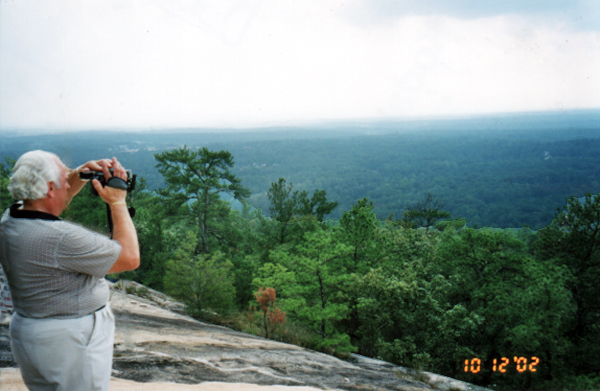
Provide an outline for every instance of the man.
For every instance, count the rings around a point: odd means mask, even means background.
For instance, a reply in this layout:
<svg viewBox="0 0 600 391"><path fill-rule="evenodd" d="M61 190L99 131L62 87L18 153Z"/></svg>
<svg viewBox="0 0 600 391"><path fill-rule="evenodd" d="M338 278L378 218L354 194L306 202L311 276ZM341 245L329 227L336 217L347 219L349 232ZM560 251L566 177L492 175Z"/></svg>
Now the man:
<svg viewBox="0 0 600 391"><path fill-rule="evenodd" d="M109 168L113 169L113 182L127 179L126 172L116 158L88 162L74 170L69 170L56 155L42 151L32 151L21 156L15 166L8 188L13 198L23 202L14 204L5 212L0 221L0 261L9 283L15 312L10 324L11 347L25 383L30 390L60 390L71 391L108 390L111 371L114 334L114 318L108 305L109 289L104 278L105 274L137 269L139 265L139 249L136 231L125 203L126 191L111 187ZM102 171L107 181L105 188L95 179L92 184L104 202L110 205L113 227L113 240L68 222L62 221L59 217L71 200L86 184L79 177L79 173L87 170Z"/></svg>

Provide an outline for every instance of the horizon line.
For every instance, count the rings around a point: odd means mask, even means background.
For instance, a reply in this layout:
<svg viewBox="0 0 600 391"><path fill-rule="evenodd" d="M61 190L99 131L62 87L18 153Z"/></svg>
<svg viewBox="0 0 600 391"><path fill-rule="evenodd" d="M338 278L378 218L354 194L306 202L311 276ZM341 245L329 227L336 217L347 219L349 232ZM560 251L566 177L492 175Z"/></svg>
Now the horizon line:
<svg viewBox="0 0 600 391"><path fill-rule="evenodd" d="M329 127L333 125L350 124L361 124L365 125L389 122L406 123L416 123L428 121L439 122L448 122L464 120L482 120L500 117L512 117L544 115L598 114L600 121L600 107L593 108L523 111L481 113L471 114L441 115L406 117L372 117L298 120L282 121L274 121L265 125L242 126L125 126L113 126L104 128L97 126L83 127L75 129L70 129L47 127L0 127L3 132L16 133L22 132L30 135L41 134L57 134L101 131L106 132L119 132L123 131L159 133L163 131L200 132L207 132L221 131L246 133L252 131L274 131L288 129L300 129L310 127ZM11 134L4 134L5 137Z"/></svg>

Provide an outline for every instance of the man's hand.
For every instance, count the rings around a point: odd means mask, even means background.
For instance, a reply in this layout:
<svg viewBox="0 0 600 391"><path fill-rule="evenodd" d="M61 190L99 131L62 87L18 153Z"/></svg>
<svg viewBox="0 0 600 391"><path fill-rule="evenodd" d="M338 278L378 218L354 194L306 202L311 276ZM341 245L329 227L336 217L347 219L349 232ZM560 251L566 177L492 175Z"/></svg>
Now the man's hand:
<svg viewBox="0 0 600 391"><path fill-rule="evenodd" d="M112 167L112 161L109 159L102 159L95 161L90 161L80 166L75 169L69 171L68 177L68 181L70 188L68 191L69 202L74 196L78 194L80 190L84 187L87 181L81 180L79 177L79 173L86 171L104 171L105 166L108 169Z"/></svg>
<svg viewBox="0 0 600 391"><path fill-rule="evenodd" d="M93 179L92 184L104 202L110 205L123 202L124 204L127 193L126 190L117 189L107 186L103 187L98 180ZM117 159L113 157L112 161L104 162L106 161L99 161L99 165L101 165L101 170L95 170L98 171L103 171L106 182L112 177L117 177L126 181L127 179L127 175L126 171L117 160ZM112 176L109 170L109 167L113 169Z"/></svg>
<svg viewBox="0 0 600 391"><path fill-rule="evenodd" d="M76 169L77 173L78 174L83 171L103 171L104 167L111 168L112 166L112 160L110 159L99 159L101 160L94 161L90 161L80 166Z"/></svg>

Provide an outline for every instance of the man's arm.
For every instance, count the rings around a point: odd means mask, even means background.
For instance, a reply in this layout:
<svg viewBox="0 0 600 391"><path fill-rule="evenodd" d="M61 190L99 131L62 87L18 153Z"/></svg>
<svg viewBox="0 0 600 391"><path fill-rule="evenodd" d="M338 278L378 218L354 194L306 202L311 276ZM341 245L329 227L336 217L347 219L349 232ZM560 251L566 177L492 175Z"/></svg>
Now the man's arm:
<svg viewBox="0 0 600 391"><path fill-rule="evenodd" d="M113 224L113 239L118 241L121 245L122 249L118 259L109 271L109 274L136 269L140 263L140 257L138 240L135 228L128 211L125 201L127 193L126 190L117 189L108 186L103 187L98 180L93 180L92 184L104 202L110 205L111 213ZM126 180L127 174L119 162L113 157L111 165L103 164L102 170L107 181L111 178L109 167L113 167L113 176Z"/></svg>
<svg viewBox="0 0 600 391"><path fill-rule="evenodd" d="M139 247L137 235L135 228L126 205L121 204L111 206L111 212L113 223L113 239L119 241L122 247L119 257L108 273L116 273L124 271L133 270L137 269L140 264L140 260Z"/></svg>

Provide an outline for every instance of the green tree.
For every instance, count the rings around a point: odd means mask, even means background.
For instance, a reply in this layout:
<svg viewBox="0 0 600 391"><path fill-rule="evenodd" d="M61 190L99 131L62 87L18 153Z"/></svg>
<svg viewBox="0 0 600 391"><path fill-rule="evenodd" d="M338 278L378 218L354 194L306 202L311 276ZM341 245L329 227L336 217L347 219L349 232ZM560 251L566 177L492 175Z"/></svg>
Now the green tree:
<svg viewBox="0 0 600 391"><path fill-rule="evenodd" d="M539 258L549 264L555 263L565 267L568 271L570 277L565 284L572 296L574 308L567 335L576 348L569 357L576 374L598 374L598 368L597 364L600 360L600 335L598 331L600 327L600 273L600 195L586 194L585 198L581 200L574 197L568 199L566 207L558 212L552 223L538 232L538 237L535 243L536 253Z"/></svg>
<svg viewBox="0 0 600 391"><path fill-rule="evenodd" d="M108 218L106 205L99 196L92 194L90 190L92 186L90 182L80 191L78 195L73 198L66 209L61 216L65 219L76 222L88 228L107 235L109 232Z"/></svg>
<svg viewBox="0 0 600 391"><path fill-rule="evenodd" d="M166 188L158 191L169 202L169 211L175 212L182 207L188 207L198 229L197 233L200 238L196 252L209 253L211 242L226 246L230 240L223 235L222 219L229 216L230 205L220 198L220 194L224 193L229 194L236 199L241 200L250 195L250 191L242 186L240 180L234 175L230 171L234 164L233 156L229 152L224 150L216 152L203 148L195 151L185 147L156 154L157 167L167 184Z"/></svg>
<svg viewBox="0 0 600 391"><path fill-rule="evenodd" d="M327 195L325 190L320 190L316 189L313 193L312 197L308 198L308 193L304 191L300 193L299 203L300 205L299 210L299 214L305 216L313 216L318 221L323 221L324 217L329 214L338 206L338 202L336 201L331 202L327 200Z"/></svg>
<svg viewBox="0 0 600 391"><path fill-rule="evenodd" d="M349 336L341 330L339 323L348 315L349 307L345 301L343 292L347 290L351 277L343 266L343 258L348 255L349 248L335 239L331 232L320 229L313 232L307 232L303 243L299 244L290 252L276 250L271 253L270 259L273 263L266 263L259 271L258 276L253 283L256 287L274 287L279 293L281 307L293 319L313 329L321 338L320 348L325 350L333 349L339 352L353 351Z"/></svg>
<svg viewBox="0 0 600 391"><path fill-rule="evenodd" d="M12 198L7 188L9 183L12 170L16 162L15 160L5 156L5 162L4 164L0 162L0 213L3 213L5 209L9 207L14 200Z"/></svg>
<svg viewBox="0 0 600 391"><path fill-rule="evenodd" d="M442 210L444 207L444 203L440 200L436 198L429 191L424 198L408 208L403 214L403 223L408 227L416 228L419 227L423 227L427 228L433 226L437 222L443 219L447 219L452 216L449 212Z"/></svg>
<svg viewBox="0 0 600 391"><path fill-rule="evenodd" d="M339 222L337 233L339 240L348 245L352 250L348 264L348 267L351 272L359 272L363 274L373 267L377 260L384 256L386 250L384 241L379 228L380 222L373 211L373 203L366 198L363 198L356 203L351 210L344 212Z"/></svg>
<svg viewBox="0 0 600 391"><path fill-rule="evenodd" d="M233 264L218 251L210 255L206 254L194 255L197 241L195 234L189 230L186 235L186 240L182 241L179 249L174 252L173 258L166 263L164 281L165 293L183 301L189 314L195 317L204 318L210 317L210 311L214 311L219 313L226 312L232 309L235 301L234 277L232 272Z"/></svg>
<svg viewBox="0 0 600 391"><path fill-rule="evenodd" d="M538 382L559 374L559 369L551 367L551 362L565 355L569 344L564 338L564 321L571 310L568 291L564 288L565 278L565 269L550 263L541 263L529 254L525 244L508 232L491 229L478 230L467 228L457 233L452 229L446 230L441 244L439 260L436 264L438 272L447 278L451 286L447 296L450 306L464 308L464 317L482 320L476 333L456 335L452 338L462 353L470 351L483 360L501 357L512 357L516 351L521 356L536 356L542 360L537 372L520 378L514 386L528 387L532 381ZM497 373L493 373L487 369L478 374L478 380L462 373L458 364L454 376L483 384L509 381ZM454 356L455 362L459 363L462 357Z"/></svg>
<svg viewBox="0 0 600 391"><path fill-rule="evenodd" d="M130 204L136 208L136 213L133 221L136 227L140 249L141 262L140 266L134 273L132 278L148 286L161 291L164 290L163 280L165 273L165 263L173 256L173 252L179 247L179 242L185 238L186 228L181 221L170 222L163 206L164 199L154 192L147 191L145 178L139 178L135 189L130 195Z"/></svg>
<svg viewBox="0 0 600 391"><path fill-rule="evenodd" d="M429 234L422 230L400 228L386 232L390 245L386 259L379 266L361 275L357 275L352 286L350 297L355 309L357 321L352 333L358 339L361 354L382 358L390 362L415 368L442 371L455 352L447 348L447 336L442 334L442 325L449 322L451 312L445 313L450 309L446 295L450 287L448 279L435 271L434 264L437 255L440 235L439 231ZM451 354L445 354L450 350Z"/></svg>
<svg viewBox="0 0 600 391"><path fill-rule="evenodd" d="M439 372L448 361L449 357L440 358L439 354L442 346L447 345L440 333L446 311L444 292L447 288L448 282L442 277L429 278L428 269L421 260L404 264L403 270L397 274L380 268L372 270L365 275L359 277L354 287L356 298L356 310L361 324L356 333L360 338L360 353L382 358L393 363L421 370L435 370Z"/></svg>
<svg viewBox="0 0 600 391"><path fill-rule="evenodd" d="M221 223L223 235L228 238L228 247L223 250L234 265L235 283L238 308L246 308L248 304L254 297L255 290L252 285L252 280L258 268L256 248L258 242L262 239L256 228L257 221L262 215L261 210L251 210L251 206L243 200L241 211L231 210Z"/></svg>
<svg viewBox="0 0 600 391"><path fill-rule="evenodd" d="M307 191L303 191L293 190L293 183L287 184L285 178L279 178L277 183L273 182L267 193L268 198L270 202L270 214L278 223L278 241L281 245L286 242L289 231L288 227L303 218L313 218L319 221L323 221L324 216L329 215L338 204L337 202L328 202L325 190L315 190L310 199Z"/></svg>

